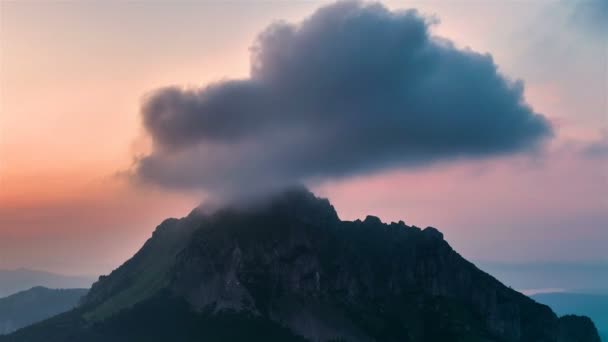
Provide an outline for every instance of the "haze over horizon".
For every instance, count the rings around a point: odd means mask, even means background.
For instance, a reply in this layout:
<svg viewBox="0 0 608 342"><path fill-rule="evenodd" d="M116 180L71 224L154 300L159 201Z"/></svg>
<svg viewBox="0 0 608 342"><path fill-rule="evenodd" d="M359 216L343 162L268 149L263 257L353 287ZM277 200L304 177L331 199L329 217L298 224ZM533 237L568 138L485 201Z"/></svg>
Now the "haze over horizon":
<svg viewBox="0 0 608 342"><path fill-rule="evenodd" d="M504 263L607 263L608 225L608 48L608 5L600 0L567 3L554 1L483 3L386 1L387 11L379 7L361 12L354 3L344 2L326 8L341 9L313 15L326 2L210 3L59 3L1 2L0 11L0 269L25 267L69 274L106 274L132 255L164 218L184 216L200 203L235 192L227 188L226 178L243 190L302 182L319 195L330 198L342 219L357 219L372 213L386 222L404 220L409 224L438 227L455 249L468 259ZM339 19L363 31L368 20L375 20L374 49L355 51L348 43L359 38L331 28ZM397 115L413 108L427 115L403 120ZM451 99L464 83L474 91ZM460 80L462 73L479 75L472 84ZM373 63L387 59L385 53L397 56L389 66ZM362 15L355 25L339 13ZM337 36L343 44L335 47L329 39ZM329 105L325 93L331 94L336 103ZM404 90L412 96L400 104ZM495 121L485 120L488 107ZM364 70L352 80L352 70ZM419 12L395 12L412 8ZM282 111L273 110L279 100Z"/></svg>

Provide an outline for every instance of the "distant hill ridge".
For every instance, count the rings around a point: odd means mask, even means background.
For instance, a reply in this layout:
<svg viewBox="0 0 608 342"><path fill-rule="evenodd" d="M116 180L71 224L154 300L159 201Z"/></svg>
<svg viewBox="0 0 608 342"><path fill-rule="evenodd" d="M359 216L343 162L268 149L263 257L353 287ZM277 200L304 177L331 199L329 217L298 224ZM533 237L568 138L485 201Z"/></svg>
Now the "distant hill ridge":
<svg viewBox="0 0 608 342"><path fill-rule="evenodd" d="M283 192L249 207L230 206L210 214L204 214L196 210L185 218L165 220L137 253L109 276L100 277L77 309L19 331L0 341L289 341L441 341L552 342L599 342L597 331L589 318L577 316L557 317L549 308L507 287L463 258L451 248L437 229L429 227L422 229L399 222L386 224L376 217L368 216L365 220L341 221L328 200L317 198L307 190L298 188Z"/></svg>
<svg viewBox="0 0 608 342"><path fill-rule="evenodd" d="M28 290L20 292L4 298L0 298L0 335L10 333L21 328L43 320L72 309L76 306L83 296L87 293L88 289L51 289L43 287L35 287Z"/></svg>
<svg viewBox="0 0 608 342"><path fill-rule="evenodd" d="M37 286L41 286L51 288L89 288L96 279L95 277L73 276L62 275L49 272L21 268L12 270L4 270L0 269L0 298L8 296Z"/></svg>

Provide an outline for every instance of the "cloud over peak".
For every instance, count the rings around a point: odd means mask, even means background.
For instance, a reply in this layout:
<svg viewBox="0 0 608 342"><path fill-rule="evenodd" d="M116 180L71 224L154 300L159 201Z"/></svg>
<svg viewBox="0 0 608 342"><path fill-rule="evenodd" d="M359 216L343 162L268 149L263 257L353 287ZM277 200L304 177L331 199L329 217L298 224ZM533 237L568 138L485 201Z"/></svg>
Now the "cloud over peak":
<svg viewBox="0 0 608 342"><path fill-rule="evenodd" d="M259 35L251 50L251 76L246 79L223 81L198 89L163 88L146 97L142 108L143 124L153 143L153 151L137 161L134 176L142 181L177 188L199 188L218 193L250 191L319 179L339 177L390 168L419 166L434 162L459 158L479 158L530 151L552 134L551 126L545 117L536 113L523 100L523 82L509 80L500 74L490 55L455 48L449 41L431 36L429 29L430 21L413 10L390 11L381 5L355 2L340 2L321 8L298 25L282 22L274 23Z"/></svg>

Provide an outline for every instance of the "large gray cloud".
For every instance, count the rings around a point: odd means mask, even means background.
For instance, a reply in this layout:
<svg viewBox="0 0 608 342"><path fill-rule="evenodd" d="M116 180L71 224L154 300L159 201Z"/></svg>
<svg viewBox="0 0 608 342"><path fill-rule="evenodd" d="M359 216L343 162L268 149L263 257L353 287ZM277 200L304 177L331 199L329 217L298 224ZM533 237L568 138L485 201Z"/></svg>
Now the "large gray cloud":
<svg viewBox="0 0 608 342"><path fill-rule="evenodd" d="M298 25L281 22L272 25L259 35L251 50L251 76L246 79L219 82L200 89L163 88L147 96L142 108L144 127L153 140L153 152L137 161L133 174L140 180L169 187L186 188L195 187L217 192L251 191L298 182L363 173L387 168L422 166L433 162L461 158L479 158L531 151L553 132L545 117L536 113L523 101L523 82L509 80L500 74L490 55L455 48L448 40L430 36L429 29L430 21L413 10L392 12L378 4L363 4L355 2L340 2L321 8Z"/></svg>

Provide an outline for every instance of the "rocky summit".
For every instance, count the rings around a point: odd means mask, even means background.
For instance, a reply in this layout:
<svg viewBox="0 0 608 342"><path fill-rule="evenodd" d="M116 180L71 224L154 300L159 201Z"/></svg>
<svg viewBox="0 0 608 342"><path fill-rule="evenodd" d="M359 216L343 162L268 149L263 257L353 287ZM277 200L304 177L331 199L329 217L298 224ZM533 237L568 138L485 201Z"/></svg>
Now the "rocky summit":
<svg viewBox="0 0 608 342"><path fill-rule="evenodd" d="M574 316L557 317L549 308L507 287L463 258L451 248L437 229L429 227L423 229L400 222L387 224L372 215L361 221L341 221L328 200L318 198L305 189L291 189L254 204L230 206L207 214L197 209L185 218L165 220L136 254L108 276L100 277L77 309L4 337L2 341L333 341L442 341L551 342L599 342L597 331L589 318Z"/></svg>

